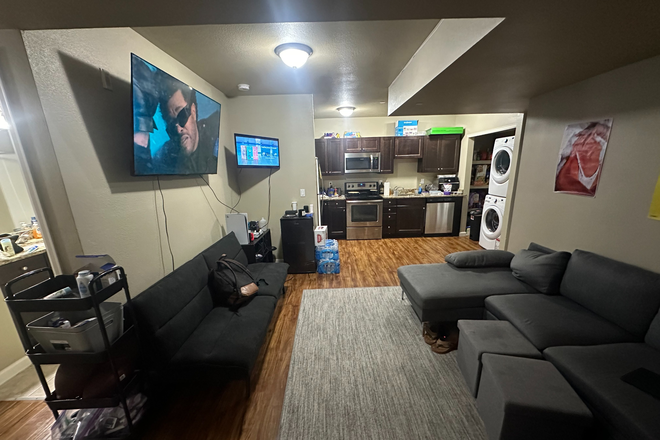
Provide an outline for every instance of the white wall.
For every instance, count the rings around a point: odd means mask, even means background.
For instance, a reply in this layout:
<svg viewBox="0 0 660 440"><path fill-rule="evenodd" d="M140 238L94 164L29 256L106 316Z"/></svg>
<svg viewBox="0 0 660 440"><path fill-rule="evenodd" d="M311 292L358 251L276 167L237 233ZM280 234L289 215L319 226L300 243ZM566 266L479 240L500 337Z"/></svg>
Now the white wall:
<svg viewBox="0 0 660 440"><path fill-rule="evenodd" d="M133 52L222 104L218 174L209 176L211 184L222 201L229 204L232 200L232 192L227 185L227 170L223 148L230 148L233 142L228 125L228 100L224 95L191 71L129 28L76 30L26 31L23 36L36 83L83 251L87 253L109 253L129 274L132 294L139 293L171 270L160 199L154 177L130 177L132 134L130 76L130 56ZM164 194L172 248L177 267L223 236L225 211L199 178L189 177L160 178ZM104 69L112 75L113 91L103 90L98 68Z"/></svg>
<svg viewBox="0 0 660 440"><path fill-rule="evenodd" d="M231 133L250 134L278 138L280 142L281 168L271 174L271 202L270 225L273 245L278 247L277 256L282 259L281 249L280 218L286 209L291 209L291 201L297 201L299 208L311 204L316 205L316 184L314 138L313 102L312 95L272 95L268 96L247 96L230 99L231 111L229 118ZM268 170L245 168L240 173L239 178L242 197L237 209L242 212L247 212L251 220L268 219ZM299 189L305 189L306 194L305 198L300 197Z"/></svg>
<svg viewBox="0 0 660 440"><path fill-rule="evenodd" d="M656 271L660 271L658 248L660 241L660 222L648 218L649 207L660 169L660 57L655 57L540 96L531 100L525 129L515 205L512 215L509 249L515 250L526 247L532 240L552 248L572 251L577 248L592 251ZM574 122L593 121L607 117L613 118L612 130L604 161L599 187L595 198L553 193L554 181L560 144L566 125Z"/></svg>
<svg viewBox="0 0 660 440"><path fill-rule="evenodd" d="M21 222L30 222L31 217L35 215L29 196L28 190L26 185L18 158L16 154L0 154L0 191L2 191L9 215L12 221L12 225L11 229L1 229L6 232L10 232L14 228L19 226Z"/></svg>

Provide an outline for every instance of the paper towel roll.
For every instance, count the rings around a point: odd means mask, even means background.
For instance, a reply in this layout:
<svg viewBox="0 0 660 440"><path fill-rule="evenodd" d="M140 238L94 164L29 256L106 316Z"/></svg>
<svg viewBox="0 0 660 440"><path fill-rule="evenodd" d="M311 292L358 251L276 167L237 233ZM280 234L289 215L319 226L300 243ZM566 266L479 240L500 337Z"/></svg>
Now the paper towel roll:
<svg viewBox="0 0 660 440"><path fill-rule="evenodd" d="M390 194L390 183L388 182L384 182L384 196L389 196Z"/></svg>

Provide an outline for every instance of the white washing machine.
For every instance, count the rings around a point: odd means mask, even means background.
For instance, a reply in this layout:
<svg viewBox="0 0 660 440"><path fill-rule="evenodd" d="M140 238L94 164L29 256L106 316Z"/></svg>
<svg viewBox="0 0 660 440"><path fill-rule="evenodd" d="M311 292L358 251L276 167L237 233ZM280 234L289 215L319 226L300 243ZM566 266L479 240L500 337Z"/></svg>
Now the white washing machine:
<svg viewBox="0 0 660 440"><path fill-rule="evenodd" d="M514 146L515 136L499 138L494 141L494 145L490 172L489 187L488 193L497 196L506 197L508 188Z"/></svg>
<svg viewBox="0 0 660 440"><path fill-rule="evenodd" d="M479 244L485 249L499 249L499 240L501 235L506 199L502 197L495 196L490 194L486 196L483 209Z"/></svg>

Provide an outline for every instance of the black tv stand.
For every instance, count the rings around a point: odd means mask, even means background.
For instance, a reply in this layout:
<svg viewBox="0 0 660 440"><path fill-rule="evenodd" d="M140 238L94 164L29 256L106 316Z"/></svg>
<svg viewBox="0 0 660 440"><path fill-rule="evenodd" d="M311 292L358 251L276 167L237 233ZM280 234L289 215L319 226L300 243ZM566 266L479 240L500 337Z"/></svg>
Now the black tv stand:
<svg viewBox="0 0 660 440"><path fill-rule="evenodd" d="M266 229L259 237L242 246L242 248L246 255L249 264L273 262L275 261L271 239L271 234L270 229Z"/></svg>

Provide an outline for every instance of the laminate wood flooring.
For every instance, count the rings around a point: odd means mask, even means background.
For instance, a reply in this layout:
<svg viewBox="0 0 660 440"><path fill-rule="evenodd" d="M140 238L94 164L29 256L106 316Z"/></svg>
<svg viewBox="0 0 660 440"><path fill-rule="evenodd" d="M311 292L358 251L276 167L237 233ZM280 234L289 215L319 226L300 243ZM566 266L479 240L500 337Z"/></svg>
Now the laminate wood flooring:
<svg viewBox="0 0 660 440"><path fill-rule="evenodd" d="M444 256L453 252L480 249L477 243L465 237L421 237L370 241L340 241L341 274L335 275L301 274L289 275L286 285L287 293L282 301L279 318L272 326L270 339L262 354L252 375L252 393L249 400L245 400L245 387L243 382L209 384L202 389L189 387L170 391L168 398L155 402L149 415L141 424L138 437L149 440L204 440L208 439L273 440L277 438L280 419L302 292L306 289L393 286L399 285L396 269L403 265L437 263L444 263ZM0 402L0 439L48 439L49 427L53 420L45 404L41 402Z"/></svg>

